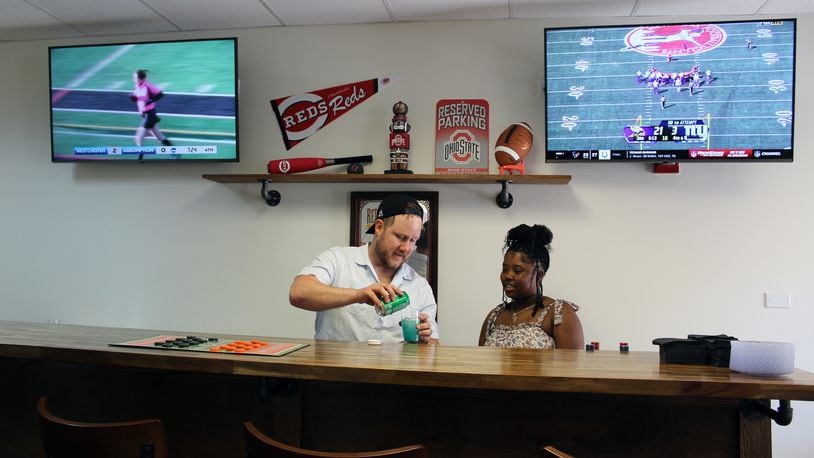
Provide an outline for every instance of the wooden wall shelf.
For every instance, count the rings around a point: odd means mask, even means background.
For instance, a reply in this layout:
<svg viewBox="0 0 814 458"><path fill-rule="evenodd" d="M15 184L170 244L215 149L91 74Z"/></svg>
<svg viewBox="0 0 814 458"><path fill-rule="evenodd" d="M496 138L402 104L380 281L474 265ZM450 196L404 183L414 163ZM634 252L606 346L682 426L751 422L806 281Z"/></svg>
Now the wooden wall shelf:
<svg viewBox="0 0 814 458"><path fill-rule="evenodd" d="M416 174L334 174L305 173L305 174L278 175L262 174L204 174L202 178L221 183L255 183L267 180L276 183L427 183L450 184L466 184L499 183L507 180L512 183L521 184L568 184L571 179L571 175L450 175Z"/></svg>
<svg viewBox="0 0 814 458"><path fill-rule="evenodd" d="M384 183L388 184L421 183L454 184L501 184L501 190L496 197L495 201L500 208L509 208L513 202L513 197L508 191L507 187L508 183L521 184L568 184L571 179L571 175L446 175L424 174L341 174L305 173L303 174L278 175L264 174L204 174L202 178L221 183L261 183L261 196L269 206L277 206L281 199L281 194L277 191L268 188L271 183Z"/></svg>

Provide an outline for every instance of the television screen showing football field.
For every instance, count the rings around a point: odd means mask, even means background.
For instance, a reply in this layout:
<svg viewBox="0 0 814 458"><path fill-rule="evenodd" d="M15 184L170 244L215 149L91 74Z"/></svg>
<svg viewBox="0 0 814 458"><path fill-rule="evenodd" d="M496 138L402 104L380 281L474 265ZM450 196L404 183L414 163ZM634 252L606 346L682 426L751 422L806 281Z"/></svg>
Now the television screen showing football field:
<svg viewBox="0 0 814 458"><path fill-rule="evenodd" d="M120 43L49 47L52 162L131 162L162 161L166 162L207 161L237 162L239 158L238 117L237 38L231 37L167 41Z"/></svg>
<svg viewBox="0 0 814 458"><path fill-rule="evenodd" d="M796 23L794 19L779 20L567 28L545 29L546 161L791 161L793 157L793 130Z"/></svg>

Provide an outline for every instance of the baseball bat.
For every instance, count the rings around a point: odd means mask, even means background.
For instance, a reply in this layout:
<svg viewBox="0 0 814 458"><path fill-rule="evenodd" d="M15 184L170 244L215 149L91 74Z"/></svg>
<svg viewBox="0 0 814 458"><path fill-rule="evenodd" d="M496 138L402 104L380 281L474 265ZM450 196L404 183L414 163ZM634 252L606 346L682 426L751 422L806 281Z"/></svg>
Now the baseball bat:
<svg viewBox="0 0 814 458"><path fill-rule="evenodd" d="M369 163L373 161L372 155L358 156L333 158L311 157L303 157L272 160L268 162L268 170L269 174L286 174L304 172L319 169L327 166L340 164L363 163Z"/></svg>

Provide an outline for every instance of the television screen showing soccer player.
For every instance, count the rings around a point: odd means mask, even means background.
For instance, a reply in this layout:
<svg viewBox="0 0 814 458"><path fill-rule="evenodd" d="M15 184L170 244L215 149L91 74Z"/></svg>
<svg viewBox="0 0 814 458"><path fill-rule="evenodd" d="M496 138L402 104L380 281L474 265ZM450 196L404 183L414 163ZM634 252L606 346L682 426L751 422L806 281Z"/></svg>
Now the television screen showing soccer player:
<svg viewBox="0 0 814 458"><path fill-rule="evenodd" d="M694 161L791 161L793 157L793 131L796 23L795 19L593 27L549 28L545 30L546 161L634 161L657 162Z"/></svg>
<svg viewBox="0 0 814 458"><path fill-rule="evenodd" d="M238 161L237 38L210 39L49 47L52 162L109 161Z"/></svg>

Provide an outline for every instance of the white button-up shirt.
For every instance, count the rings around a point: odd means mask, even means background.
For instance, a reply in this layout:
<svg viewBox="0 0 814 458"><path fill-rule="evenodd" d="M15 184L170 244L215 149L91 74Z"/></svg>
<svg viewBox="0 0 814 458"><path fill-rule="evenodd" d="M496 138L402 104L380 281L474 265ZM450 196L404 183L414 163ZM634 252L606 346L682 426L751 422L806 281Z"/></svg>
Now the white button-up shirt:
<svg viewBox="0 0 814 458"><path fill-rule="evenodd" d="M315 339L354 341L366 341L370 339L379 339L385 342L403 342L402 332L399 322L408 313L417 311L429 315L429 321L432 327L432 337L438 340L438 329L436 320L437 306L433 293L426 279L421 276L405 262L393 276L392 284L408 294L410 298L410 305L406 308L387 316L379 316L373 306L363 303L356 303L333 309L317 312L315 323ZM358 289L379 282L368 255L368 244L358 247L334 247L320 254L312 263L301 271L298 275L312 275L321 283L336 287Z"/></svg>

